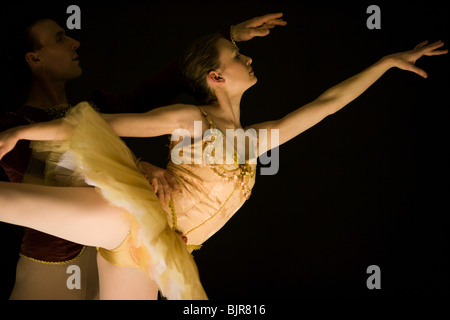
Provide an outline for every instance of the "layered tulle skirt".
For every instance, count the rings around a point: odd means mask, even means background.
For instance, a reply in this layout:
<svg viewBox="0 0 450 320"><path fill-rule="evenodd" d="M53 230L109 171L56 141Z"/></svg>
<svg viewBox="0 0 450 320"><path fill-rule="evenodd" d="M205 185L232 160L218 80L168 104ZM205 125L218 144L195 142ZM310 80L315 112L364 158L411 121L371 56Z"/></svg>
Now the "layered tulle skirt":
<svg viewBox="0 0 450 320"><path fill-rule="evenodd" d="M39 142L32 144L35 153L46 152L49 160L54 166L49 165L47 175L77 181L83 179L85 183L96 188L109 203L125 210L133 221L131 231L134 240L130 250L130 254L137 265L156 281L163 295L169 299L207 299L200 281L197 267L182 238L169 227L167 216L147 179L142 175L137 166L137 159L125 144L99 114L87 102L82 102L70 110L64 119L67 124L73 126L74 132L69 141Z"/></svg>

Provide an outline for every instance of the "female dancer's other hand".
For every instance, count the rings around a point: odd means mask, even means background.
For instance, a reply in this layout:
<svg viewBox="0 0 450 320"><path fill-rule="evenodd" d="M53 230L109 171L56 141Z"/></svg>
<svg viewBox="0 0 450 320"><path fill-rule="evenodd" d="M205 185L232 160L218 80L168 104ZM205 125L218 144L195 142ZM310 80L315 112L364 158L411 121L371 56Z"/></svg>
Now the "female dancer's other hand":
<svg viewBox="0 0 450 320"><path fill-rule="evenodd" d="M145 161L139 161L139 167L141 171L154 188L154 191L158 196L161 202L169 202L171 194L173 191L174 193L179 191L179 186L177 180L166 170L153 165Z"/></svg>
<svg viewBox="0 0 450 320"><path fill-rule="evenodd" d="M13 149L19 140L17 136L17 130L14 129L16 128L12 128L0 133L0 160L9 152Z"/></svg>
<svg viewBox="0 0 450 320"><path fill-rule="evenodd" d="M251 19L238 24L233 27L233 37L236 42L252 40L256 36L262 37L269 34L271 29L278 25L279 26L284 26L288 23L281 19L283 13L274 13L272 14L267 14L263 16L257 17Z"/></svg>
<svg viewBox="0 0 450 320"><path fill-rule="evenodd" d="M392 65L401 69L413 72L425 78L429 75L422 69L416 66L415 63L417 60L423 56L427 56L440 55L448 53L448 50L436 50L444 45L444 42L440 41L435 42L431 44L427 45L428 41L427 40L418 44L414 49L409 51L392 54L383 58L389 61Z"/></svg>

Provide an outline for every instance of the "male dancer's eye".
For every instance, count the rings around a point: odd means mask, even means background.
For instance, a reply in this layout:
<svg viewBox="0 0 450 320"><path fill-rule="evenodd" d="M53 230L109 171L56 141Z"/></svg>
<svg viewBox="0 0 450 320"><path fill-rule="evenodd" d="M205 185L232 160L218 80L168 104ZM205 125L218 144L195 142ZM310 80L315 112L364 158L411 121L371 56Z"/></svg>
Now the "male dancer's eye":
<svg viewBox="0 0 450 320"><path fill-rule="evenodd" d="M59 43L64 41L65 35L58 35L56 39L56 43L57 41Z"/></svg>

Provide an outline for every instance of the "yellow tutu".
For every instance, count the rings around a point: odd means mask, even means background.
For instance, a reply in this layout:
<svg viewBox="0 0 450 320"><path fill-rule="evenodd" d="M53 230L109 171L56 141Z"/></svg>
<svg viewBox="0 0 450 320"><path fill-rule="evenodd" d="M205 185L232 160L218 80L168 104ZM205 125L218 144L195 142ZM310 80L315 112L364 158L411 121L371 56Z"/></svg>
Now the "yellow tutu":
<svg viewBox="0 0 450 320"><path fill-rule="evenodd" d="M75 128L70 141L33 144L34 150L50 148L56 154L62 155L60 162L69 155L76 164L75 175L82 176L86 183L97 188L108 202L125 210L130 214L135 222L131 230L134 240L130 252L139 267L147 272L158 284L162 294L169 299L208 299L200 282L197 267L183 240L170 227L167 220L167 216L150 184L137 167L136 163L137 159L124 143L98 113L86 102L82 102L69 111L64 120Z"/></svg>

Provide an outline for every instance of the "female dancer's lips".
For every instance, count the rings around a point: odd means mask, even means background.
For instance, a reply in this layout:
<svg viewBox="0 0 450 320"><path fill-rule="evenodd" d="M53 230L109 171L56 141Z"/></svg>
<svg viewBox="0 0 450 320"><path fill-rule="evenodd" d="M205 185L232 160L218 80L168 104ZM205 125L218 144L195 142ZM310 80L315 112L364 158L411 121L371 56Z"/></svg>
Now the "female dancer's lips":
<svg viewBox="0 0 450 320"><path fill-rule="evenodd" d="M252 71L251 69L249 73L253 75L254 73L253 68Z"/></svg>

